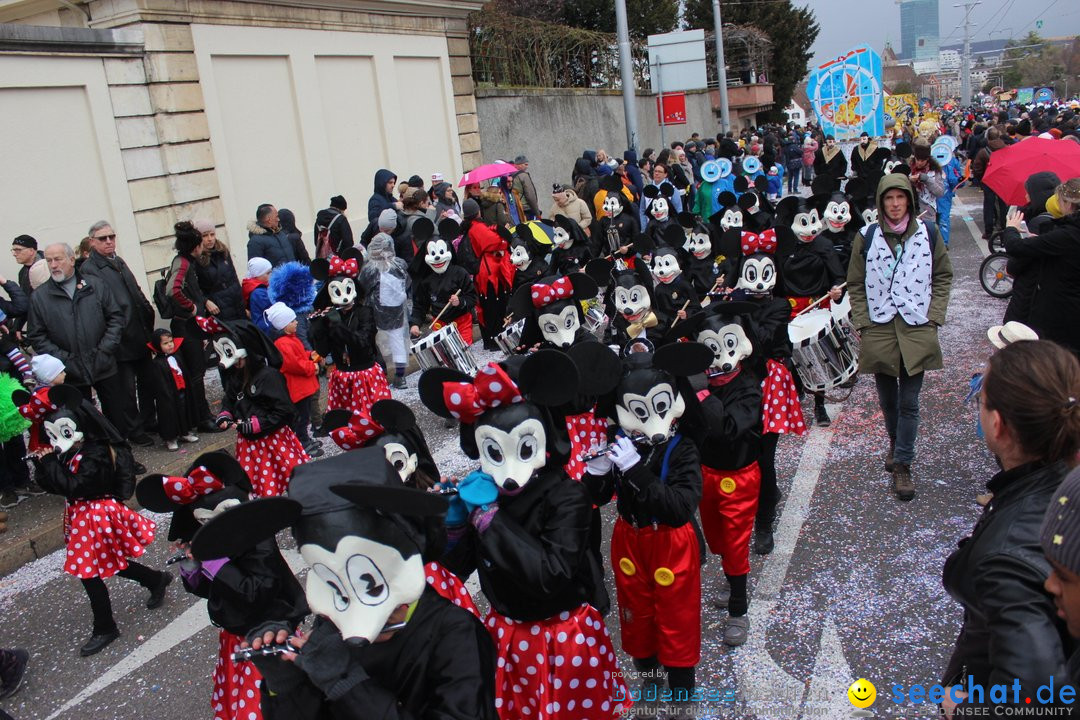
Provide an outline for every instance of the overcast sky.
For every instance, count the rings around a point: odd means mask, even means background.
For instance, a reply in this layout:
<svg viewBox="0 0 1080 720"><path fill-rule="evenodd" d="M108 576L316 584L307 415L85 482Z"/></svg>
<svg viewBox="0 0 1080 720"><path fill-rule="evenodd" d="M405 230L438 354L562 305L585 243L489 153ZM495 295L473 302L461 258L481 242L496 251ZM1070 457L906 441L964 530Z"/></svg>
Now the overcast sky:
<svg viewBox="0 0 1080 720"><path fill-rule="evenodd" d="M880 53L887 39L896 51L900 49L900 12L898 3L894 0L793 0L796 6L810 5L822 29L813 47L812 64L820 64L861 43L867 43ZM1080 0L982 0L972 11L973 40L1020 37L1036 27L1036 20L1041 19L1045 22L1039 33L1045 37L1080 34ZM939 0L940 32L943 46L962 41L964 8L952 6L961 0Z"/></svg>

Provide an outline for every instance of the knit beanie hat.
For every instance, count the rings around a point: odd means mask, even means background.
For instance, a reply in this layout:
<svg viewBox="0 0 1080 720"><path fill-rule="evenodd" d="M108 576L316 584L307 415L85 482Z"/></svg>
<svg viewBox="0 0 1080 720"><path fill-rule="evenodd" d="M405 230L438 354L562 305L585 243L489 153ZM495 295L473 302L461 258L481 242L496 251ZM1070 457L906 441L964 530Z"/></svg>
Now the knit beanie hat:
<svg viewBox="0 0 1080 720"><path fill-rule="evenodd" d="M931 146L924 138L917 138L912 143L912 150L915 158L919 160L926 160L930 158L931 152Z"/></svg>
<svg viewBox="0 0 1080 720"><path fill-rule="evenodd" d="M347 209L347 203L344 197L340 195L337 195L330 198L330 207L338 209L343 211Z"/></svg>
<svg viewBox="0 0 1080 720"><path fill-rule="evenodd" d="M1049 559L1076 574L1080 574L1080 468L1075 468L1063 481L1056 491L1044 517L1041 532L1041 543L1044 553Z"/></svg>
<svg viewBox="0 0 1080 720"><path fill-rule="evenodd" d="M296 319L296 313L284 303L279 301L274 303L264 311L264 316L268 323L277 330L280 331Z"/></svg>
<svg viewBox="0 0 1080 720"><path fill-rule="evenodd" d="M476 201L470 198L465 200L462 206L462 209L465 219L469 219L477 217L480 213L480 206Z"/></svg>
<svg viewBox="0 0 1080 720"><path fill-rule="evenodd" d="M37 249L38 245L36 239L29 235L23 234L14 238L11 244L27 248Z"/></svg>
<svg viewBox="0 0 1080 720"><path fill-rule="evenodd" d="M216 227L212 221L205 219L197 219L192 221L192 225L196 231L200 233L200 235L216 230Z"/></svg>
<svg viewBox="0 0 1080 720"><path fill-rule="evenodd" d="M249 260L247 264L247 278L254 278L260 277L268 273L272 270L272 265L269 260L261 257L254 257Z"/></svg>
<svg viewBox="0 0 1080 720"><path fill-rule="evenodd" d="M378 218L378 226L380 230L386 231L395 229L398 223L397 212L393 209L387 208L381 212Z"/></svg>
<svg viewBox="0 0 1080 720"><path fill-rule="evenodd" d="M31 357L31 365L34 376L39 385L49 385L59 374L65 370L63 362L54 356L47 354L39 354Z"/></svg>

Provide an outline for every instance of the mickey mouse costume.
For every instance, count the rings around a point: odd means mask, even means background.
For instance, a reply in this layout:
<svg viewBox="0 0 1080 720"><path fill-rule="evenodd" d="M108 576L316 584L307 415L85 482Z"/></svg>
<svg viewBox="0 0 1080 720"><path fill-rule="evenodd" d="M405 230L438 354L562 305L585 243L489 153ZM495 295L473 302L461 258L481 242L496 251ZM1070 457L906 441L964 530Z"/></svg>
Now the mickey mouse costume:
<svg viewBox="0 0 1080 720"><path fill-rule="evenodd" d="M593 603L602 585L602 572L589 548L591 504L586 487L569 479L561 468L568 452L547 408L567 403L579 387L576 366L566 354L542 349L523 359L511 358L514 379L502 365L489 364L473 378L446 368L426 370L419 384L421 401L437 415L460 419L462 449L481 466L461 481L454 503L464 506L457 516L469 519L445 562L462 577L478 571L481 587L492 605L485 622L502 660L496 674L497 707L502 720L525 718L616 717L622 713L626 692L603 619Z"/></svg>
<svg viewBox="0 0 1080 720"><path fill-rule="evenodd" d="M350 250L344 258L336 256L311 261L312 277L325 283L315 299L316 313L310 317L309 337L318 355L333 358L334 368L329 375L327 409L344 409L368 412L372 404L381 399L390 399L391 395L384 370L376 361L377 348L375 339L377 332L374 310L359 298L356 279L360 271L362 259L357 250Z"/></svg>
<svg viewBox="0 0 1080 720"><path fill-rule="evenodd" d="M433 317L442 313L440 320L432 325L432 330L438 330L450 323L455 324L464 343L471 346L473 339L472 312L476 305L476 292L471 276L462 266L456 263L453 246L450 240L434 236L434 225L424 216L414 222L412 231L417 250L410 270L414 279L413 302L410 324L417 334L429 315ZM457 305L451 305L451 297L456 297Z"/></svg>
<svg viewBox="0 0 1080 720"><path fill-rule="evenodd" d="M447 511L445 497L405 487L380 448L363 448L296 468L288 497L263 498L239 505L210 520L193 538L192 553L200 561L223 556L231 557L284 528L291 528L303 560L311 567L306 584L306 601L317 618L307 637L288 637L289 655L266 656L260 653L267 638L280 643L293 629L283 617L254 629L247 635L256 652L253 660L264 677L263 710L267 717L295 720L415 720L432 718L495 719L493 683L495 659L492 643L479 620L430 589L424 578L424 559L430 548L427 528Z"/></svg>
<svg viewBox="0 0 1080 720"><path fill-rule="evenodd" d="M549 251L538 242L529 223L523 223L516 227L510 245L510 259L514 269L512 290L515 294L521 287L527 285L551 274L548 264L543 258Z"/></svg>
<svg viewBox="0 0 1080 720"><path fill-rule="evenodd" d="M52 447L41 449L35 458L40 486L47 492L65 497L64 530L67 547L64 571L80 579L89 599L93 615L93 635L79 652L84 657L96 654L119 637L104 579L117 575L137 582L151 592L146 607L153 609L160 606L172 577L169 573L153 570L132 560L142 555L155 536L156 524L123 504L134 492L134 460L129 447L110 422L73 387L60 385L49 388L45 402L40 399L32 406L29 393L15 391L13 401L24 408L19 411L39 422Z"/></svg>
<svg viewBox="0 0 1080 720"><path fill-rule="evenodd" d="M250 630L269 620L283 620L295 628L309 612L302 588L281 554L274 538L269 537L233 556L199 562L189 558L180 564L181 578L188 592L207 600L207 610L212 623L220 628L219 648L211 700L215 720L259 720L262 716L260 708L262 677L250 662L234 662L233 656ZM210 452L197 457L182 476L148 475L139 482L136 491L140 504L152 512L171 513L169 540L190 543L199 527L230 508L248 501L252 488L244 470L235 459L223 452Z"/></svg>
<svg viewBox="0 0 1080 720"><path fill-rule="evenodd" d="M288 487L289 477L294 467L310 460L290 425L295 412L284 378L280 372L281 357L277 349L255 325L246 320L225 321L197 316L196 321L201 329L208 334L219 357L219 367L223 388L222 408L216 419L219 427L235 426L237 432L235 455L250 479L256 495L263 497L282 494Z"/></svg>

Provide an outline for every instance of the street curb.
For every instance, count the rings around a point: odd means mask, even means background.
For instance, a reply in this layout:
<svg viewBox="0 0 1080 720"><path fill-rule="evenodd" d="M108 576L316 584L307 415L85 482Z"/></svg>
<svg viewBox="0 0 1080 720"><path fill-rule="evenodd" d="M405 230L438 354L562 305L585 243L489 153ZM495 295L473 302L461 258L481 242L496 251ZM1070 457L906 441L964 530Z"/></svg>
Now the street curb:
<svg viewBox="0 0 1080 720"><path fill-rule="evenodd" d="M41 558L64 546L63 516L59 513L29 532L20 537L0 536L0 577L8 574L28 563ZM231 451L235 441L235 434L227 432L216 435L212 439L200 444L198 450L199 454L216 450L227 449ZM193 459L190 454L174 461L161 470L162 474L178 474L187 469ZM133 496L126 504L134 509L140 508Z"/></svg>

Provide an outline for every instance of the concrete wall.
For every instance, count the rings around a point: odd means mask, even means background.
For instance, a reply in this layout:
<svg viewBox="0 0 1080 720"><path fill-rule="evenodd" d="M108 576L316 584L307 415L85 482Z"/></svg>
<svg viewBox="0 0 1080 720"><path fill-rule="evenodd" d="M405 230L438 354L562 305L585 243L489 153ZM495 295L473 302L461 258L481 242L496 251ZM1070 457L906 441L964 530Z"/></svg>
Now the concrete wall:
<svg viewBox="0 0 1080 720"><path fill-rule="evenodd" d="M530 159L530 170L545 210L549 204L551 184L555 182L569 182L575 159L586 149L605 149L609 155L621 157L627 146L622 97L617 91L558 89L485 89L477 88L477 110L484 162L491 162L497 159L513 160L516 155L525 154ZM687 124L664 128L667 144L676 139L686 139L693 132L714 136L719 130L708 92L686 94ZM638 95L637 102L639 148L661 148L661 134L657 119L656 98L652 95Z"/></svg>

